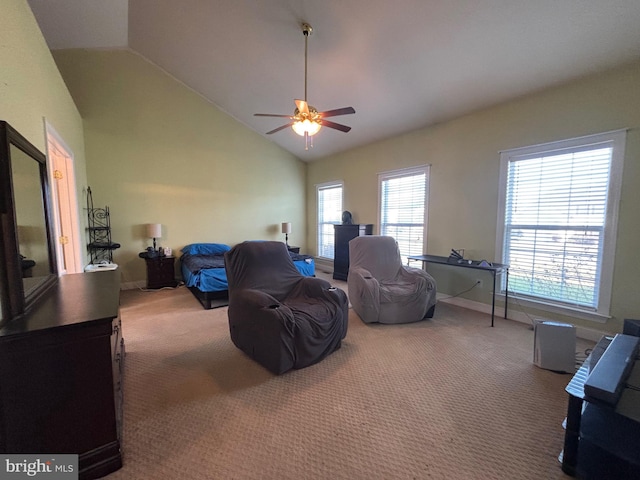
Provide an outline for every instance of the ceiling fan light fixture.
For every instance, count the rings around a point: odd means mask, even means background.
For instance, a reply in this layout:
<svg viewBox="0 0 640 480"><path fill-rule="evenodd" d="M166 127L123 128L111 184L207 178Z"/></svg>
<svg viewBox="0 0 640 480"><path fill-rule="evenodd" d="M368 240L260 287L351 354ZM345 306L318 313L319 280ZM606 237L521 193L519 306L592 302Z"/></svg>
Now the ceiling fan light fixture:
<svg viewBox="0 0 640 480"><path fill-rule="evenodd" d="M312 136L318 133L322 126L318 121L311 121L308 119L303 119L305 120L293 122L292 128L296 134L301 136L305 136L305 133L310 136Z"/></svg>
<svg viewBox="0 0 640 480"><path fill-rule="evenodd" d="M305 138L305 151L314 146L312 137L318 133L323 126L343 132L349 132L352 128L347 126L327 120L325 117L331 117L350 114L354 114L356 110L352 107L346 107L319 112L317 109L307 103L307 84L308 38L311 34L313 30L309 24L303 22L302 29L305 41L304 70L304 100L300 99L293 100L296 106L293 115L257 113L253 116L287 118L289 122L265 133L268 135L281 131L290 126L296 134Z"/></svg>

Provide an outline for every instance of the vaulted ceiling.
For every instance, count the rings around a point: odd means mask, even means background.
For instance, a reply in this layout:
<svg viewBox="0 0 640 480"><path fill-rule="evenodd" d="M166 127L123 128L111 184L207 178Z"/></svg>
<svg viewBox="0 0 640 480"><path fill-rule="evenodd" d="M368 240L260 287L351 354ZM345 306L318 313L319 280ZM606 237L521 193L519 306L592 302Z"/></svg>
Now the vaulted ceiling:
<svg viewBox="0 0 640 480"><path fill-rule="evenodd" d="M595 72L640 59L640 0L396 0L28 0L50 48L131 48L261 135L285 123L287 119L255 117L253 113L293 114L295 98L304 98L304 40L300 24L307 21L313 28L308 50L308 102L321 111L352 105L357 114L331 118L353 128L349 133L323 128L307 152L303 139L288 128L266 137L303 160L308 161L442 121Z"/></svg>

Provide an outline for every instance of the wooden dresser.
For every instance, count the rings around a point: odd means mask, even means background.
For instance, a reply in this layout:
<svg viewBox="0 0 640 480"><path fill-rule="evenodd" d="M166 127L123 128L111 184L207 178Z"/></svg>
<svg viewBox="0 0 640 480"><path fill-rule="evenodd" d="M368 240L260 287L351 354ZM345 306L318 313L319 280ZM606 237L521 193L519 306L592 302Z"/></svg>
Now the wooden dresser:
<svg viewBox="0 0 640 480"><path fill-rule="evenodd" d="M349 241L359 236L368 235L372 235L373 228L373 224L342 224L340 225L334 225L335 232L334 249L334 269L333 278L340 280L347 280L349 265Z"/></svg>
<svg viewBox="0 0 640 480"><path fill-rule="evenodd" d="M124 349L119 312L120 271L111 271L67 275L60 278L58 284L48 292L45 298L26 315L10 323L0 330L0 453L66 453L79 455L79 479L100 478L122 467L122 381Z"/></svg>

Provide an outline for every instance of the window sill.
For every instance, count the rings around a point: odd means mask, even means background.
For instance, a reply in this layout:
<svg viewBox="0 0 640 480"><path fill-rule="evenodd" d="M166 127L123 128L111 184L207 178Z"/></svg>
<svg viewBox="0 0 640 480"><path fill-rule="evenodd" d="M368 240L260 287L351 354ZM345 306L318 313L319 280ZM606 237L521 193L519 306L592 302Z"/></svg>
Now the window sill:
<svg viewBox="0 0 640 480"><path fill-rule="evenodd" d="M509 303L513 302L521 306L525 306L531 308L552 313L559 314L603 324L607 322L611 317L611 316L600 313L588 311L567 306L562 306L542 301L543 300L532 300L532 299L519 296L510 292L509 295ZM496 297L504 301L505 297L504 293L496 294Z"/></svg>

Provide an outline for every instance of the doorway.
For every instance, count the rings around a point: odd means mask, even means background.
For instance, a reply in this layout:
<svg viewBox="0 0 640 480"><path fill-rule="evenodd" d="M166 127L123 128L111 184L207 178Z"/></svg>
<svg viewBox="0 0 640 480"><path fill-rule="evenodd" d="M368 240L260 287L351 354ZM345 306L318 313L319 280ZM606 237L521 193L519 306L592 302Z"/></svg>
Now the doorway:
<svg viewBox="0 0 640 480"><path fill-rule="evenodd" d="M73 153L51 125L45 119L45 126L47 141L47 159L52 198L52 204L54 228L56 236L56 246L58 273L60 275L75 273L79 273L83 271L80 243L80 233Z"/></svg>

